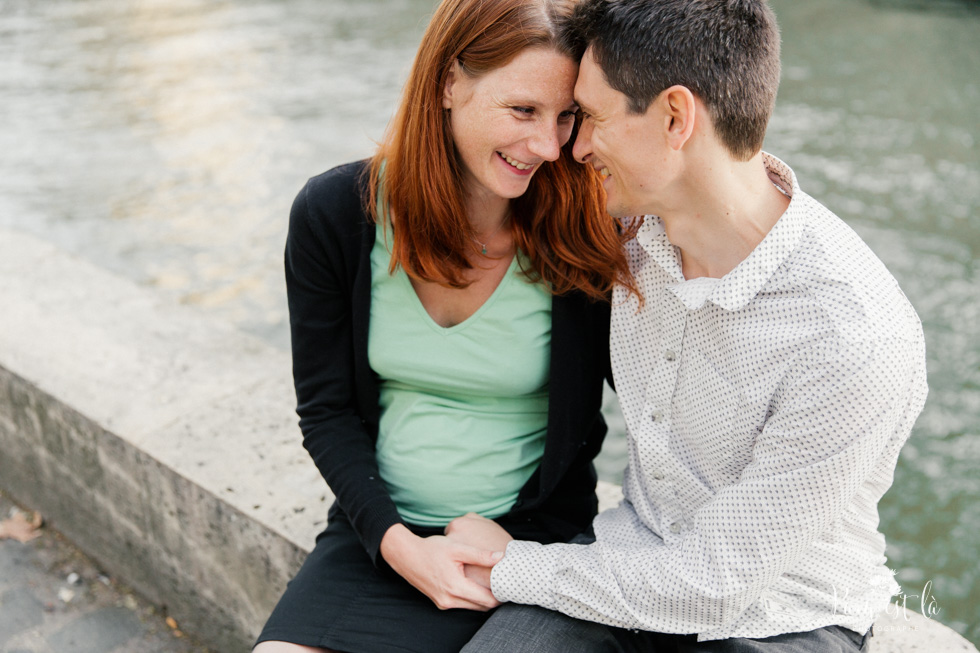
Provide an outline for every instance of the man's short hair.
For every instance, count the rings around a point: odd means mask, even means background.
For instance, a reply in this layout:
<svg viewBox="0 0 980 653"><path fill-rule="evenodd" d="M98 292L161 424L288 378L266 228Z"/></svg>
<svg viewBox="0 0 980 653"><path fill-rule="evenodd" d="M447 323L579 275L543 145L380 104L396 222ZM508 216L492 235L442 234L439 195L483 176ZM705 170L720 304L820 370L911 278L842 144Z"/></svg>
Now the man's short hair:
<svg viewBox="0 0 980 653"><path fill-rule="evenodd" d="M611 87L627 96L629 111L642 115L662 91L674 85L684 85L707 106L717 135L737 160L748 160L761 149L767 125L773 109L780 76L780 38L775 16L765 0L585 0L578 8L575 24L579 37L592 47L593 55Z"/></svg>

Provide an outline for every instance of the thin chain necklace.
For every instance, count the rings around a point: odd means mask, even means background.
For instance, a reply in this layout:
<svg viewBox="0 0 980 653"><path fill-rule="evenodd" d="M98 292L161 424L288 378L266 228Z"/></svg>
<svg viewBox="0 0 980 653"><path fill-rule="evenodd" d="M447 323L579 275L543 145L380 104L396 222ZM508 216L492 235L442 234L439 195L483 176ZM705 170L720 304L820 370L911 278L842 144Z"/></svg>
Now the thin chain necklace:
<svg viewBox="0 0 980 653"><path fill-rule="evenodd" d="M508 221L510 217L510 213L508 213L494 232L490 234L487 238L487 243L483 243L474 237L471 236L471 239L476 243L481 246L481 255L487 255L487 245L492 239L503 227Z"/></svg>

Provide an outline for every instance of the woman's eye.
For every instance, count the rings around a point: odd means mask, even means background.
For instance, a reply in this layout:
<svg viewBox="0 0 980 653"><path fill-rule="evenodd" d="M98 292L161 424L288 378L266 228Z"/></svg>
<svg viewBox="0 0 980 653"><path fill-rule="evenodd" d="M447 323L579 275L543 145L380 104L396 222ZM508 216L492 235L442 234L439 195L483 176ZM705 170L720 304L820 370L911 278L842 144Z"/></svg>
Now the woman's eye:
<svg viewBox="0 0 980 653"><path fill-rule="evenodd" d="M576 111L563 111L559 116L559 120L564 121L571 121L575 120L577 113Z"/></svg>
<svg viewBox="0 0 980 653"><path fill-rule="evenodd" d="M532 116L534 112L534 109L530 107L513 107L512 109L517 113L523 116Z"/></svg>

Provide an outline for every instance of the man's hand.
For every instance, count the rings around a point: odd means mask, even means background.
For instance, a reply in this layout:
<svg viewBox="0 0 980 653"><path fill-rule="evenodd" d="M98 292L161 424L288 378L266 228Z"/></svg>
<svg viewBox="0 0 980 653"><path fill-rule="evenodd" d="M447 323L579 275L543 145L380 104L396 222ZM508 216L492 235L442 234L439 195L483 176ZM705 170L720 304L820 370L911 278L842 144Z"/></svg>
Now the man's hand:
<svg viewBox="0 0 980 653"><path fill-rule="evenodd" d="M445 533L451 541L502 553L513 538L498 524L475 513L470 513L455 519L446 526ZM466 576L489 590L491 586L491 565L486 567L470 563L463 568Z"/></svg>
<svg viewBox="0 0 980 653"><path fill-rule="evenodd" d="M484 585L469 577L464 571L464 567L489 570L500 556L490 551L453 541L444 536L420 537L413 534L401 523L388 529L382 540L380 550L383 557L395 571L429 598L440 609L462 608L480 611L486 611L500 605L488 588L489 582Z"/></svg>

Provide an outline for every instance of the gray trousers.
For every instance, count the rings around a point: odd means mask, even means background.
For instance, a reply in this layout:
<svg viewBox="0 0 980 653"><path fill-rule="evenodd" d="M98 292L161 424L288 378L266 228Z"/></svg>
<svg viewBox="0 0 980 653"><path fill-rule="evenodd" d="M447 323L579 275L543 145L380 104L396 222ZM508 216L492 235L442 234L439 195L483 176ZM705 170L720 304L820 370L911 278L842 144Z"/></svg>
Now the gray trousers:
<svg viewBox="0 0 980 653"><path fill-rule="evenodd" d="M806 632L786 634L762 639L737 638L722 640L698 642L696 635L679 635L627 630L575 619L560 613L534 606L506 604L499 608L460 653L758 653L855 653L868 651L871 632L862 635L841 627L833 626Z"/></svg>

